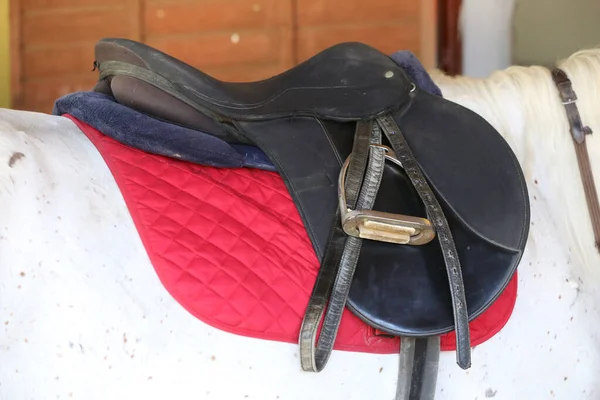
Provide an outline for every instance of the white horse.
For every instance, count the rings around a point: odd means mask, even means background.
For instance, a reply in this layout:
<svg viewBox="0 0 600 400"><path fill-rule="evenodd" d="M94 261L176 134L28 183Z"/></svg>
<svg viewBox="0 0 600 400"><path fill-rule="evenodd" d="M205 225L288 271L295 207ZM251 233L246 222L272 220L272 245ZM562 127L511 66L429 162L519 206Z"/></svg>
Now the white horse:
<svg viewBox="0 0 600 400"><path fill-rule="evenodd" d="M324 371L318 374L301 371L297 345L240 337L212 328L190 315L167 293L155 274L117 186L97 150L69 119L24 111L0 110L0 379L0 400L53 399L197 399L393 399L399 355L380 355L335 351ZM463 372L456 366L454 352L442 352L436 398L453 400L600 399L600 315L599 304L600 258L594 242L566 116L548 70L540 67L513 67L485 79L449 78L435 72L434 77L448 99L458 102L485 117L507 140L522 164L527 180L532 209L530 239L519 269L519 296L510 321L498 335L474 349L472 369ZM587 138L596 181L600 186L600 50L589 50L574 55L560 64L573 82L584 123L598 133Z"/></svg>

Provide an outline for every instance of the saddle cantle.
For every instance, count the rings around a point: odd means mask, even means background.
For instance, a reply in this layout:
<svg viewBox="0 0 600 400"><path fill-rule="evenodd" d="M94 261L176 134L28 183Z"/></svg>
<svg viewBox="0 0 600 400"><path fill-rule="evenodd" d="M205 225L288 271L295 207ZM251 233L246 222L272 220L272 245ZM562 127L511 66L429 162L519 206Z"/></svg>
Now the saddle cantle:
<svg viewBox="0 0 600 400"><path fill-rule="evenodd" d="M96 45L96 64L101 74L95 90L113 95L118 102L158 118L210 133L231 143L254 144L264 151L283 178L298 209L322 266L307 311L300 338L303 369L318 371L326 365L344 305L368 324L390 334L419 339L457 330L457 361L462 368L470 367L468 321L478 316L498 297L516 270L525 246L529 225L529 203L524 178L516 157L499 133L480 116L457 104L419 89L391 58L362 43L343 43L329 48L284 73L263 81L244 83L221 82L168 55L143 44L123 39L104 39ZM399 383L398 398L418 395ZM324 313L325 318L315 353L316 332Z"/></svg>

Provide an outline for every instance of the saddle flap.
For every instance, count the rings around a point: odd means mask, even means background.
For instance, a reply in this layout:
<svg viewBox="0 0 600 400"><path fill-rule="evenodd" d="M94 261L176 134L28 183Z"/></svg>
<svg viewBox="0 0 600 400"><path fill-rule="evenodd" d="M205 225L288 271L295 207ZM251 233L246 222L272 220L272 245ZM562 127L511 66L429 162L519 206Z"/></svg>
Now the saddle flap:
<svg viewBox="0 0 600 400"><path fill-rule="evenodd" d="M439 200L455 214L456 218L490 242L508 249L523 249L529 229L530 208L525 179L518 160L503 137L481 116L458 104L417 89L407 112L394 116L424 173L434 190Z"/></svg>
<svg viewBox="0 0 600 400"><path fill-rule="evenodd" d="M441 206L448 221L462 270L469 320L473 320L489 307L505 288L514 274L523 254L529 229L530 209L525 179L516 157L504 139L488 122L472 111L455 103L417 89L412 95L410 106L401 114L393 116ZM398 335L425 336L450 332L454 325L449 283L445 270L444 256L440 248L440 238L436 238L424 246L406 246L374 241L364 240L348 298L348 307L365 322L387 333ZM429 218L411 185L394 178L389 168L384 176L373 208L380 211ZM400 168L394 173L399 177L405 174Z"/></svg>

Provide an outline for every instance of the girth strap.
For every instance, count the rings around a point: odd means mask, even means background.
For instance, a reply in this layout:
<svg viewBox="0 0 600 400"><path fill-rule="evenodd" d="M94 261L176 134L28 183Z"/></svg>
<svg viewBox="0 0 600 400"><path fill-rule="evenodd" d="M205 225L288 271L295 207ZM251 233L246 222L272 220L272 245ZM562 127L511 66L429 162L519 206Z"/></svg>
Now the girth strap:
<svg viewBox="0 0 600 400"><path fill-rule="evenodd" d="M401 340L398 374L399 373L395 400L430 400L435 398L440 351L440 336L433 336L426 338L420 338L402 337Z"/></svg>
<svg viewBox="0 0 600 400"><path fill-rule="evenodd" d="M572 87L572 83L563 70L556 68L552 70L552 78L558 89L567 115L577 158L584 191L595 238L595 245L600 253L600 205L587 149L587 145L585 140L585 136L593 133L589 127L583 125L576 103L577 97L575 92Z"/></svg>

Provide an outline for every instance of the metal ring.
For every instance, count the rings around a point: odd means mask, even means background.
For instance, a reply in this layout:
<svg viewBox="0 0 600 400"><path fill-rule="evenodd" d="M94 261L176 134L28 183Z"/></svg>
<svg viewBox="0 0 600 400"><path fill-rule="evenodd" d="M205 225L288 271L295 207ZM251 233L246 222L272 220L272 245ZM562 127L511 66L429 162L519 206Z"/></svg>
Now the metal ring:
<svg viewBox="0 0 600 400"><path fill-rule="evenodd" d="M383 149L387 154L386 153L386 157L388 153L391 157L397 158L395 152L388 146L381 144L370 143L370 147L374 147Z"/></svg>
<svg viewBox="0 0 600 400"><path fill-rule="evenodd" d="M350 211L347 206L345 188L345 181L348 167L349 167L350 160L354 153L350 153L350 154L345 161L341 169L338 179L338 205L342 214L342 219L344 219L345 214ZM390 161L394 163L404 169L404 167L400 160L397 157L394 151L389 147L383 144L379 144L371 143L369 147L383 148L386 152L385 159Z"/></svg>

